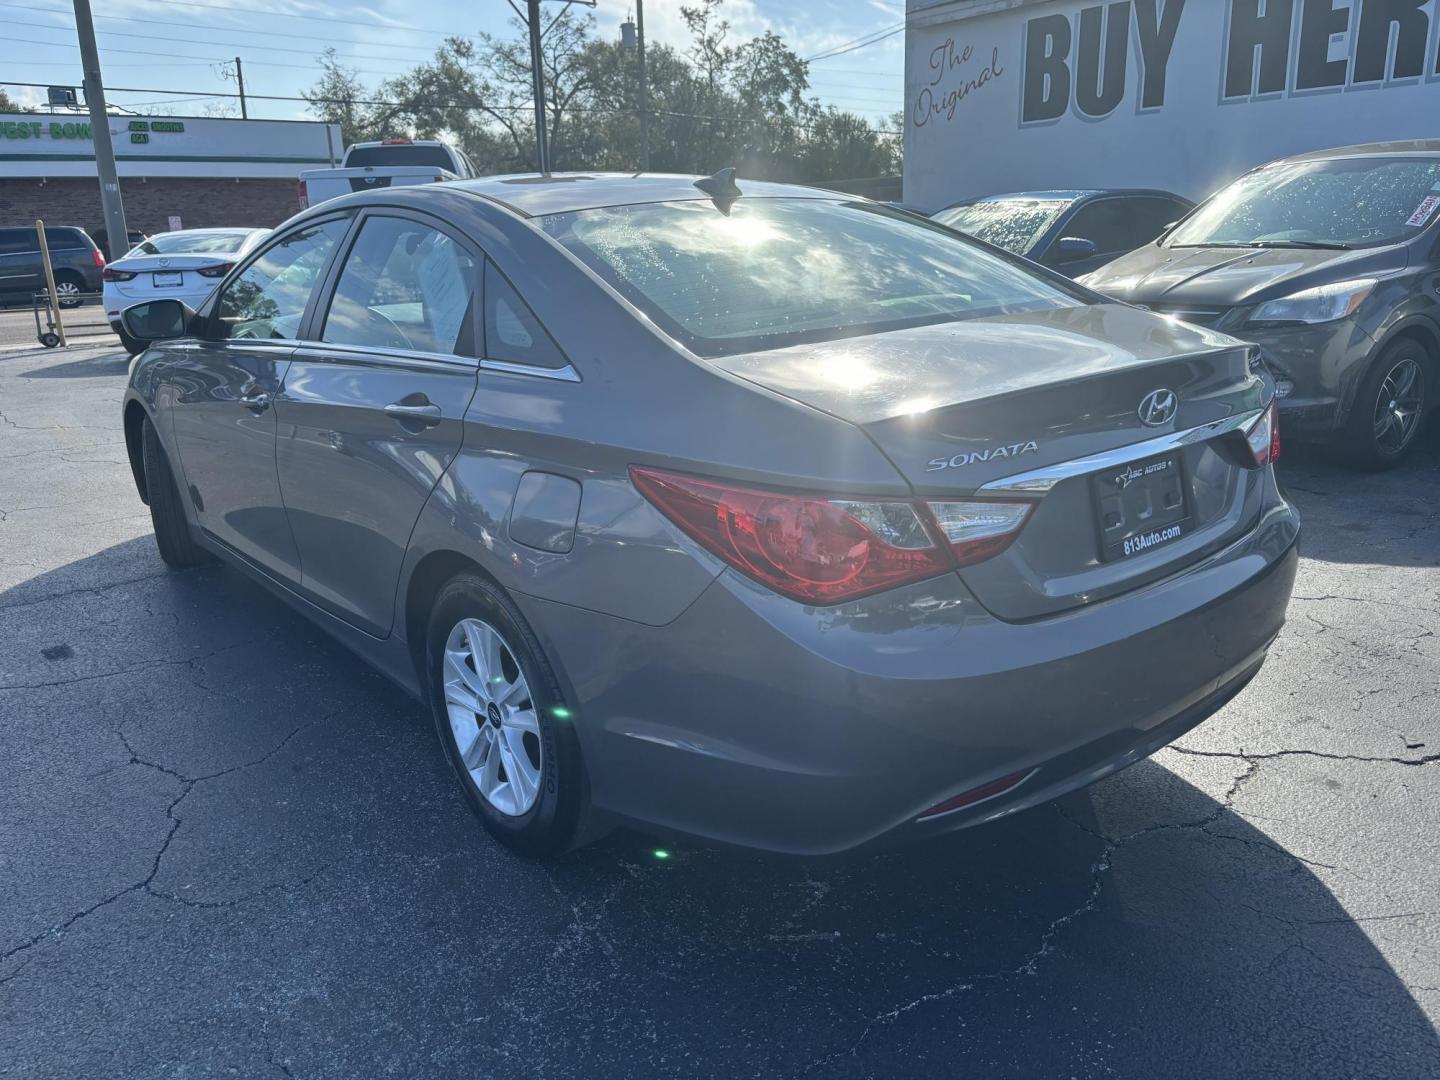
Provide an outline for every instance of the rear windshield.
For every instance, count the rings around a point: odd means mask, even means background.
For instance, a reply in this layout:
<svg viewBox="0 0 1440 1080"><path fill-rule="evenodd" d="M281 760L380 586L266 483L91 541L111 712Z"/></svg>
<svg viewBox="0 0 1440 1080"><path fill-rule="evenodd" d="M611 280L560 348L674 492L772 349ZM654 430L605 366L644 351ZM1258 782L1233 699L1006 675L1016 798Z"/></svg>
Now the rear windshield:
<svg viewBox="0 0 1440 1080"><path fill-rule="evenodd" d="M249 229L223 232L188 232L162 233L144 240L127 254L132 256L166 254L223 254L241 252L252 234Z"/></svg>
<svg viewBox="0 0 1440 1080"><path fill-rule="evenodd" d="M940 211L933 215L935 221L1019 255L1028 253L1069 204L1067 200L1022 198L988 200Z"/></svg>
<svg viewBox="0 0 1440 1080"><path fill-rule="evenodd" d="M709 200L631 205L540 217L540 226L603 277L672 336L700 355L723 355L976 317L1083 304L1080 294L1005 257L984 250L931 223L873 204L807 199L740 199L724 214Z"/></svg>
<svg viewBox="0 0 1440 1080"><path fill-rule="evenodd" d="M1436 218L1440 208L1440 159L1433 158L1360 158L1286 163L1270 166L1241 177L1202 206L1164 241L1167 247L1284 246L1366 247L1405 241Z"/></svg>
<svg viewBox="0 0 1440 1080"><path fill-rule="evenodd" d="M432 145L401 144L367 147L352 147L345 159L345 167L402 166L433 166L453 171L454 163L449 154L443 147Z"/></svg>

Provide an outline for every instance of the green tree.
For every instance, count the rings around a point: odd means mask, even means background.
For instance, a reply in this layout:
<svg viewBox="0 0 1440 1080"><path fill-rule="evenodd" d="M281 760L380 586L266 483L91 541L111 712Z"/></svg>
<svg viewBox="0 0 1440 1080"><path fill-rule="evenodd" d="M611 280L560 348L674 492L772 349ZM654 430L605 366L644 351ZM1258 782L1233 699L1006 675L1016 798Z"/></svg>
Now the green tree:
<svg viewBox="0 0 1440 1080"><path fill-rule="evenodd" d="M373 98L354 70L339 64L335 47L327 47L318 58L321 68L321 75L310 89L301 92L308 102L310 111L324 122L339 124L344 144L375 139L384 123L380 109L367 103Z"/></svg>
<svg viewBox="0 0 1440 1080"><path fill-rule="evenodd" d="M659 41L646 44L651 169L705 174L727 165L740 165L744 176L806 180L845 179L898 170L899 144L895 137L874 131L860 116L823 106L809 94L808 65L773 31L737 44L730 41L730 25L721 15L723 0L703 0L681 9L691 38L679 47ZM328 51L321 57L322 75L307 94L313 114L341 125L347 142L396 134L441 138L457 143L485 173L534 169L534 129L528 32L522 20L513 19L508 35L449 38L430 60L370 91ZM633 170L641 159L638 72L635 60L615 43L597 37L593 16L566 8L557 16L542 38L541 69L545 84L551 165L558 170Z"/></svg>
<svg viewBox="0 0 1440 1080"><path fill-rule="evenodd" d="M22 111L20 105L12 99L4 89L0 87L0 112L17 112Z"/></svg>

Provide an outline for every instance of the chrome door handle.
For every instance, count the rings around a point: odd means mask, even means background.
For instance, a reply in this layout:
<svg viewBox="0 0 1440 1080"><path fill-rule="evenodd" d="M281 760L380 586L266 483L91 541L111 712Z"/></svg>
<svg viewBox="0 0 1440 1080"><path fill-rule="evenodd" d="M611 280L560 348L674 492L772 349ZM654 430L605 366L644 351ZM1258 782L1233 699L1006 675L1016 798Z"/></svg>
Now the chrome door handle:
<svg viewBox="0 0 1440 1080"><path fill-rule="evenodd" d="M385 406L383 411L386 415L403 423L416 423L426 426L432 426L439 423L442 418L441 406L432 403L418 404L391 403Z"/></svg>
<svg viewBox="0 0 1440 1080"><path fill-rule="evenodd" d="M241 397L241 403L254 412L262 413L271 405L273 398L271 393L263 391L252 391Z"/></svg>

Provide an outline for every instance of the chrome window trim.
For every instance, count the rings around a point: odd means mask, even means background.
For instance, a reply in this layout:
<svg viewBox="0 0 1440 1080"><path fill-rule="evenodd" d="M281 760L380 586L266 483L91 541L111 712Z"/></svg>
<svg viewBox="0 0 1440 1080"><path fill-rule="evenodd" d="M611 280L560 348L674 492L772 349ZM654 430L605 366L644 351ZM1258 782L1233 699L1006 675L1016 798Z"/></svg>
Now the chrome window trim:
<svg viewBox="0 0 1440 1080"><path fill-rule="evenodd" d="M439 364L473 370L478 366L477 359L456 354L442 354L416 350L405 350L380 347L318 341L311 339L297 343L297 352L307 355L320 354L315 358L324 359L326 355L334 355L336 359L376 357L420 364Z"/></svg>
<svg viewBox="0 0 1440 1080"><path fill-rule="evenodd" d="M978 488L980 493L1031 495L1045 494L1065 479L1109 468L1142 458L1158 455L1248 427L1262 415L1264 409L1256 409L1202 425L1084 457L989 481Z"/></svg>
<svg viewBox="0 0 1440 1080"><path fill-rule="evenodd" d="M479 364L480 370L506 374L521 375L567 382L578 383L582 381L580 374L572 365L568 364L560 368L547 368L491 359L480 359Z"/></svg>

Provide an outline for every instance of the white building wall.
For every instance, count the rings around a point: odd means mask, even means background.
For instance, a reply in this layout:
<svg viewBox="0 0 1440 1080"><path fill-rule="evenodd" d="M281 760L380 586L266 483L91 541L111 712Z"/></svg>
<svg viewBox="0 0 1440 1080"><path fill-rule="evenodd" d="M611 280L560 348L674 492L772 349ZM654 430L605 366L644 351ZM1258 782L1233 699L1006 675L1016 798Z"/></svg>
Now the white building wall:
<svg viewBox="0 0 1440 1080"><path fill-rule="evenodd" d="M986 193L1057 188L1157 187L1200 199L1236 175L1267 160L1317 148L1388 139L1440 138L1440 0L1360 0L1123 0L1107 3L1045 0L908 0L906 58L905 201L930 209Z"/></svg>

